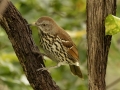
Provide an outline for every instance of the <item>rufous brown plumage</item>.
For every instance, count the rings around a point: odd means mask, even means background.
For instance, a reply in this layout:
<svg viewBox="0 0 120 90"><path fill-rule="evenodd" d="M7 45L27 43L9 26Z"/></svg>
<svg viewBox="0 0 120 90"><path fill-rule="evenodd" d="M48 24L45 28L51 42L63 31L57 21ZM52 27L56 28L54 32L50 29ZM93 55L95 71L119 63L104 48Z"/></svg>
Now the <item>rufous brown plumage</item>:
<svg viewBox="0 0 120 90"><path fill-rule="evenodd" d="M55 22L52 18L45 16L44 16L40 18L35 22L35 26L37 26L39 31L40 39L40 46L43 50L46 55L54 61L57 62L58 66L66 64L69 64L71 71L74 75L76 75L81 78L82 78L82 75L79 64L79 58L78 51L75 44L74 43L71 38L64 29L63 29L55 23Z"/></svg>

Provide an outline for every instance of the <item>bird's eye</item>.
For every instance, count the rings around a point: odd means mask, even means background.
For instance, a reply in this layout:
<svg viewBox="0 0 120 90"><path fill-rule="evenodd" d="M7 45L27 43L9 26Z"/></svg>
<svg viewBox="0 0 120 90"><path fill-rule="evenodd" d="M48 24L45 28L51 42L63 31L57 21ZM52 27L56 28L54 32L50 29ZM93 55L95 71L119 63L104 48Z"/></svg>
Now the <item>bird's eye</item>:
<svg viewBox="0 0 120 90"><path fill-rule="evenodd" d="M43 24L41 25L46 26L48 24Z"/></svg>

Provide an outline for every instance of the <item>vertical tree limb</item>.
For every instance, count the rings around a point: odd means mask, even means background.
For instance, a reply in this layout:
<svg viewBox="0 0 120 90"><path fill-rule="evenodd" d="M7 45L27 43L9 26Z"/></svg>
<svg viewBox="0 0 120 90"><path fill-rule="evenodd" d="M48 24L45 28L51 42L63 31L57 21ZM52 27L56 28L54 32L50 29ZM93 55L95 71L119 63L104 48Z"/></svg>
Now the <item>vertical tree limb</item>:
<svg viewBox="0 0 120 90"><path fill-rule="evenodd" d="M89 81L89 90L106 90L105 78L106 72L107 63L108 55L109 50L111 42L111 37L113 36L105 36L105 17L109 14L114 14L115 16L116 10L116 0L87 0L87 35L88 51L88 69L89 77L88 75Z"/></svg>
<svg viewBox="0 0 120 90"><path fill-rule="evenodd" d="M7 5L5 11L2 13L0 13L0 24L6 32L10 41L11 41L13 48L18 58L23 69L30 84L33 88L35 90L60 90L59 88L52 79L50 75L47 71L35 71L39 68L42 67L41 64L45 65L43 63L42 57L38 57L38 55L33 51L39 52L39 50L37 46L35 44L32 37L32 33L30 29L27 25L27 22L16 9L13 4L9 1L7 1ZM2 1L6 1L5 0L1 0L0 3L0 5Z"/></svg>

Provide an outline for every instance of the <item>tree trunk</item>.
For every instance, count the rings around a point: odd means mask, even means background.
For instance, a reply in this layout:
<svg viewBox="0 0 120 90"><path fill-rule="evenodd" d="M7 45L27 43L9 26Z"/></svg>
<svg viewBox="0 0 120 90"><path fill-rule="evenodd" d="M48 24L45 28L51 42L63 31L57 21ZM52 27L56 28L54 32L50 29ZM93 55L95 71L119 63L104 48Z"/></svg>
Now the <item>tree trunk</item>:
<svg viewBox="0 0 120 90"><path fill-rule="evenodd" d="M41 64L45 65L44 64L42 58L40 55L35 53L35 52L39 52L39 50L37 46L35 44L32 37L32 33L30 29L27 25L27 22L16 9L10 1L5 0L1 0L0 3L0 7L2 6L2 8L0 8L0 24L3 27L7 34L9 39L11 42L14 50L18 58L23 69L30 84L33 88L35 90L60 90L59 88L52 79L50 75L47 71L35 71L39 68L42 67Z"/></svg>
<svg viewBox="0 0 120 90"><path fill-rule="evenodd" d="M115 16L116 10L116 0L87 0L87 35L88 51L88 71L89 77L88 75L89 81L89 90L106 90L106 86L105 79L107 63L108 55L109 50L111 42L111 37L113 36L105 36L105 19L108 14L114 14Z"/></svg>

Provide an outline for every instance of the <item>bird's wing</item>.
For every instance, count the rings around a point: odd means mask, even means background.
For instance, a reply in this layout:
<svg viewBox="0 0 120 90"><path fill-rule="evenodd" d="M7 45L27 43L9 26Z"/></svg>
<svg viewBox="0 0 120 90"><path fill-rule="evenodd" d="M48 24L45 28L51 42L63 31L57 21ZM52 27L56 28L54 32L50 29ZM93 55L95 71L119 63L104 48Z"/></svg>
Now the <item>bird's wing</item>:
<svg viewBox="0 0 120 90"><path fill-rule="evenodd" d="M76 46L73 42L69 35L63 30L61 31L63 32L59 32L58 36L59 36L62 42L63 45L65 45L63 46L67 48L67 52L69 57L72 58L73 62L78 62L79 58L78 52Z"/></svg>

